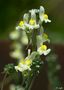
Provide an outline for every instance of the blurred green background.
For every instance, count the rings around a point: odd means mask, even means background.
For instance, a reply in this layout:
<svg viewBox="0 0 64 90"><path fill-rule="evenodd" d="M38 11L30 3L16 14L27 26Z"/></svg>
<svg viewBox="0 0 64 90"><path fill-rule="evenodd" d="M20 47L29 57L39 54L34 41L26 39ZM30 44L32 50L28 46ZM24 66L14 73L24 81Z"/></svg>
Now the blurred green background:
<svg viewBox="0 0 64 90"><path fill-rule="evenodd" d="M35 8L39 8L41 4L43 7L44 5L45 10L46 8L46 12L49 16L49 20L50 19L53 21L49 24L45 24L45 26L44 26L47 33L48 33L51 40L51 44L52 43L64 44L64 0L0 0L0 40L8 40L8 36L10 32L14 30L16 25L17 25L18 21L21 20L23 14L29 10L30 9Z"/></svg>

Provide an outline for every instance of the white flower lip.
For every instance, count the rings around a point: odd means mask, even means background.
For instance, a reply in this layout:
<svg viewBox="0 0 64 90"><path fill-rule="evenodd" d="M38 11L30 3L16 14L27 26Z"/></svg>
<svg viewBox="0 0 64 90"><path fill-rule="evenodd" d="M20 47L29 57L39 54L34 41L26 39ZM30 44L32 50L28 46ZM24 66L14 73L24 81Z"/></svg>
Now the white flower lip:
<svg viewBox="0 0 64 90"><path fill-rule="evenodd" d="M39 28L39 24L33 25L27 24L26 22L25 26L29 29L38 29Z"/></svg>
<svg viewBox="0 0 64 90"><path fill-rule="evenodd" d="M49 52L50 54L51 49L42 50L41 47L41 45L37 50L37 51L41 56L42 54L46 56Z"/></svg>
<svg viewBox="0 0 64 90"><path fill-rule="evenodd" d="M21 28L21 26L17 26L16 29L17 30L21 30L19 29L25 30L26 28L24 24Z"/></svg>
<svg viewBox="0 0 64 90"><path fill-rule="evenodd" d="M26 70L31 70L31 69L28 65L24 64L19 63L21 64L19 66L15 66L15 69L18 71L22 72Z"/></svg>
<svg viewBox="0 0 64 90"><path fill-rule="evenodd" d="M40 55L44 54L46 56L49 52L50 54L51 49L47 49L46 51L37 50Z"/></svg>
<svg viewBox="0 0 64 90"><path fill-rule="evenodd" d="M47 19L44 20L46 24L48 21L50 24L51 20Z"/></svg>
<svg viewBox="0 0 64 90"><path fill-rule="evenodd" d="M50 23L52 21L50 20L47 18L48 19L44 18L45 12L45 10L43 6L40 6L39 16L42 23L44 20L45 23L49 22Z"/></svg>

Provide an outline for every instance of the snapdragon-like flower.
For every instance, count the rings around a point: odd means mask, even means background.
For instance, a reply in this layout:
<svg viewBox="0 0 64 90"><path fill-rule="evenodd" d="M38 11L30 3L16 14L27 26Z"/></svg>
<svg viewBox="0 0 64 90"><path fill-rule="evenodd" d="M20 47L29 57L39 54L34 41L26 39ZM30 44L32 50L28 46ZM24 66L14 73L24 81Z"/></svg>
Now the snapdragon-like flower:
<svg viewBox="0 0 64 90"><path fill-rule="evenodd" d="M26 29L25 24L23 20L21 20L16 28L16 30L21 30L19 29L25 30Z"/></svg>
<svg viewBox="0 0 64 90"><path fill-rule="evenodd" d="M25 24L27 28L32 29L38 29L39 28L39 24L36 23L36 10L33 9L29 11L31 15L31 20L30 18L29 23ZM37 11L38 11L38 10L37 9Z"/></svg>
<svg viewBox="0 0 64 90"><path fill-rule="evenodd" d="M32 58L30 54L30 51L32 50L28 49L28 55L24 60L24 56L22 59L21 58L18 65L16 66L15 67L16 71L18 71L22 72L26 70L31 70L30 65L31 67L32 62Z"/></svg>
<svg viewBox="0 0 64 90"><path fill-rule="evenodd" d="M29 24L25 24L28 29L33 29L31 30L39 28L39 24L36 24L36 21L34 19L30 19Z"/></svg>
<svg viewBox="0 0 64 90"><path fill-rule="evenodd" d="M48 23L46 22L50 22L52 21L48 19L48 15L46 14L45 13L44 7L42 6L40 6L40 9L35 9L29 10L29 12L24 14L23 17L23 19L21 20L16 28L16 31L15 31L10 34L10 38L18 41L18 39L20 44L14 45L16 49L15 48L14 52L11 52L10 55L14 58L19 59L19 62L17 66L15 66L15 68L17 71L24 72L26 70L31 70L32 61L35 59L36 55L43 55L41 54L46 55L52 50L50 49L48 49L46 45L44 45L45 42L49 42L50 40L49 41L48 36L45 32L44 34L44 29L42 25L42 22ZM25 59L24 56L24 54L23 56L22 51L20 47L22 46L25 45L32 44L32 42L35 46L36 44L37 50L36 51L32 51L31 55L30 52L30 50L28 50L28 55ZM31 32L35 29L37 29L37 32L35 33L35 37L36 38L32 37L32 33ZM35 40L35 42L33 42L32 38L36 39ZM32 48L34 48L33 46ZM20 45L21 43L21 46Z"/></svg>
<svg viewBox="0 0 64 90"><path fill-rule="evenodd" d="M22 72L26 70L31 70L30 65L31 67L32 61L33 60L30 60L29 58L27 59L20 60L19 64L16 66L15 67L16 70Z"/></svg>
<svg viewBox="0 0 64 90"><path fill-rule="evenodd" d="M21 20L16 28L16 30L21 30L19 29L25 30L26 29L26 25L24 24L27 24L29 19L29 14L27 13L25 13L23 17L23 20Z"/></svg>
<svg viewBox="0 0 64 90"><path fill-rule="evenodd" d="M43 32L43 35L42 32L39 36L38 34L36 38L37 38L37 48L38 48L45 42L50 42L50 41L47 34Z"/></svg>
<svg viewBox="0 0 64 90"><path fill-rule="evenodd" d="M48 15L46 14L45 13L44 7L40 6L39 17L40 17L40 21L43 22L44 20L45 23L50 22L52 21L48 19Z"/></svg>
<svg viewBox="0 0 64 90"><path fill-rule="evenodd" d="M24 21L20 21L19 26L22 30L25 30L25 26Z"/></svg>
<svg viewBox="0 0 64 90"><path fill-rule="evenodd" d="M51 50L52 49L47 49L47 46L45 45L41 45L37 50L37 51L41 56L42 54L47 55Z"/></svg>

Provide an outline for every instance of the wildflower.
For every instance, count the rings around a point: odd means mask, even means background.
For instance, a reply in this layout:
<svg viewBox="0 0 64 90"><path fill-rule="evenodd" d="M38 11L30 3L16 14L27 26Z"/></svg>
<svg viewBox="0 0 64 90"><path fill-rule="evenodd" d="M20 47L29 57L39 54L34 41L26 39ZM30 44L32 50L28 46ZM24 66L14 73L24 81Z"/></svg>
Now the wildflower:
<svg viewBox="0 0 64 90"><path fill-rule="evenodd" d="M20 21L19 26L22 30L25 30L25 26L24 21Z"/></svg>
<svg viewBox="0 0 64 90"><path fill-rule="evenodd" d="M43 44L45 42L50 42L50 41L47 34L45 33L42 34L42 32L39 36L38 34L36 38L37 38L37 48Z"/></svg>
<svg viewBox="0 0 64 90"><path fill-rule="evenodd" d="M47 55L51 50L52 49L47 49L47 46L45 45L41 45L37 50L37 51L41 56L42 54Z"/></svg>
<svg viewBox="0 0 64 90"><path fill-rule="evenodd" d="M52 21L48 19L48 15L46 14L45 13L44 7L40 6L39 16L42 23L44 20L45 23L50 22Z"/></svg>
<svg viewBox="0 0 64 90"><path fill-rule="evenodd" d="M31 15L31 19L28 21L30 22L25 24L27 28L31 29L35 29L39 28L39 24L36 23L36 11L33 9L29 11Z"/></svg>
<svg viewBox="0 0 64 90"><path fill-rule="evenodd" d="M25 59L25 64L29 66L32 64L32 60L28 59L26 61Z"/></svg>
<svg viewBox="0 0 64 90"><path fill-rule="evenodd" d="M26 23L25 26L29 29L35 29L39 28L39 24L36 23L36 20L32 19L30 19L29 22L29 24Z"/></svg>
<svg viewBox="0 0 64 90"><path fill-rule="evenodd" d="M16 28L16 30L21 30L19 29L25 30L26 26L25 28L25 24L24 21L21 20L19 23L19 24Z"/></svg>
<svg viewBox="0 0 64 90"><path fill-rule="evenodd" d="M23 58L20 60L18 65L16 66L15 67L16 70L22 72L26 70L31 70L30 65L31 67L32 61L32 59L30 53L30 49L28 49L28 55L25 59Z"/></svg>
<svg viewBox="0 0 64 90"><path fill-rule="evenodd" d="M22 27L24 25L24 21L20 21L19 26Z"/></svg>
<svg viewBox="0 0 64 90"><path fill-rule="evenodd" d="M39 28L39 24L29 25L31 24L25 24L28 29L33 29L31 30Z"/></svg>
<svg viewBox="0 0 64 90"><path fill-rule="evenodd" d="M30 19L29 24L31 25L35 25L36 23L37 22L33 19Z"/></svg>
<svg viewBox="0 0 64 90"><path fill-rule="evenodd" d="M43 16L42 16L44 21L46 22L44 23L50 22L52 21L48 19L48 15L47 14L43 14Z"/></svg>
<svg viewBox="0 0 64 90"><path fill-rule="evenodd" d="M26 70L31 70L30 65L31 67L32 61L33 60L27 59L23 60L20 60L19 64L17 65L19 66L15 66L15 69L18 71L22 72Z"/></svg>

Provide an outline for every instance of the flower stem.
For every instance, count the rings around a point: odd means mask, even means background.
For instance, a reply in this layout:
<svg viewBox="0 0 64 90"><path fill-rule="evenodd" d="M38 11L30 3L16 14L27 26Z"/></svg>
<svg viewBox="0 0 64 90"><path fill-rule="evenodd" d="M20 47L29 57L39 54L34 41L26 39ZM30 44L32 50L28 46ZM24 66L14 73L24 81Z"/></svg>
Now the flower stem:
<svg viewBox="0 0 64 90"><path fill-rule="evenodd" d="M5 74L5 75L2 82L1 86L1 90L3 90L5 80L7 76L7 74Z"/></svg>
<svg viewBox="0 0 64 90"><path fill-rule="evenodd" d="M35 29L32 34L32 50L35 51L36 49L36 43L37 39L36 41L37 30Z"/></svg>

